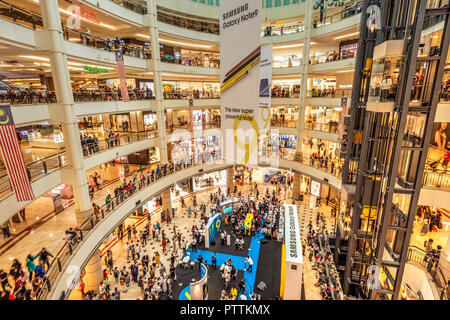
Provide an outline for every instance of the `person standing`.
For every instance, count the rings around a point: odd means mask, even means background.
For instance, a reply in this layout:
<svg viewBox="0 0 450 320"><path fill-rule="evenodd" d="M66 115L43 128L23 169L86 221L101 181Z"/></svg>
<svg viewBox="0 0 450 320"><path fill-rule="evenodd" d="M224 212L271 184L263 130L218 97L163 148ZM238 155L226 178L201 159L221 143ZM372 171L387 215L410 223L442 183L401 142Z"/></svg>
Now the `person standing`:
<svg viewBox="0 0 450 320"><path fill-rule="evenodd" d="M249 267L248 265L248 270L246 271L251 272L252 272L253 263L253 259L252 261L251 257L247 256L246 259L245 263L248 263Z"/></svg>
<svg viewBox="0 0 450 320"><path fill-rule="evenodd" d="M54 256L48 251L47 251L45 247L44 248L43 247L38 255L40 258L40 262L41 260L43 265L44 263L47 267L47 270L50 266L49 260L49 256L53 258Z"/></svg>
<svg viewBox="0 0 450 320"><path fill-rule="evenodd" d="M29 274L29 281L31 282L33 275L34 272L36 268L34 261L39 255L34 256L34 257L30 254L29 254L26 259L26 263Z"/></svg>
<svg viewBox="0 0 450 320"><path fill-rule="evenodd" d="M211 265L215 268L213 269L217 269L217 262L216 253L214 252L212 257L211 260Z"/></svg>

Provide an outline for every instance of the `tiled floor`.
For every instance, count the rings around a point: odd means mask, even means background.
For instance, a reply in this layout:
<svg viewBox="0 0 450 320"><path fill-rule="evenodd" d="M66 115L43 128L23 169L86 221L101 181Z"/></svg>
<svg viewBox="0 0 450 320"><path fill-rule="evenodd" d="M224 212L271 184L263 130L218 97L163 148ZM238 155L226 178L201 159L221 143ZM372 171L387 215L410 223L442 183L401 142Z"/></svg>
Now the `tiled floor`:
<svg viewBox="0 0 450 320"><path fill-rule="evenodd" d="M51 198L41 197L36 200L26 207L26 221L17 224L13 223L12 234L13 237L18 237L14 241L15 245L11 247L11 243L5 244L5 240L0 241L0 268L9 269L12 259L16 258L23 263L29 253L37 253L42 247L46 247L51 253L56 254L59 247L61 247L65 233L68 228L76 226L75 206L69 206L63 211L56 215L52 214L47 218L45 223L38 225L39 220L53 212L53 206ZM119 180L112 183L105 181L103 189L95 192L92 202L103 203L107 194L113 194L114 188L122 182ZM20 231L25 229L34 223L34 228L28 232L20 234ZM139 168L134 166L130 166L130 173ZM112 178L114 178L113 172L110 172ZM117 170L121 165L116 165Z"/></svg>

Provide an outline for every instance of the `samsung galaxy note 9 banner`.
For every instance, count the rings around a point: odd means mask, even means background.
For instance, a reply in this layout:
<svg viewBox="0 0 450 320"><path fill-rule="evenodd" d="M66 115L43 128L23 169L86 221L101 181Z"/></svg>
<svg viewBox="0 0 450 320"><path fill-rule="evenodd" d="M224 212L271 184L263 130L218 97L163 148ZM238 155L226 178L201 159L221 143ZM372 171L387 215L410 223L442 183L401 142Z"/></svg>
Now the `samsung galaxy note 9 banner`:
<svg viewBox="0 0 450 320"><path fill-rule="evenodd" d="M260 78L261 44L261 18L262 4L261 0L228 0L220 2L220 35L221 57L221 126L224 136L225 160L229 163L235 163L253 167L259 163L257 158L259 127L258 123Z"/></svg>
<svg viewBox="0 0 450 320"><path fill-rule="evenodd" d="M259 102L259 112L257 113L258 125L260 130L260 134L265 131L266 132L270 130L271 108L271 96L272 74L273 47L272 43L270 45L263 46L261 50L260 75Z"/></svg>

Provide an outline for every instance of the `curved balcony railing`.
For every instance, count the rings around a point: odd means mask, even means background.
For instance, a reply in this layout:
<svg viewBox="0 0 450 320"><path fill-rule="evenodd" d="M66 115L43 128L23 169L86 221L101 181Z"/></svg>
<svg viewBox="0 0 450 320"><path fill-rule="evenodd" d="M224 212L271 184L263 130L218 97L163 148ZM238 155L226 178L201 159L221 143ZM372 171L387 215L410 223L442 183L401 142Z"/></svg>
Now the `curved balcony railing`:
<svg viewBox="0 0 450 320"><path fill-rule="evenodd" d="M168 92L163 92L164 99L172 100L176 100L191 99L191 98L198 99L218 99L220 98L220 94L219 92L211 91L205 91L201 92L198 90L183 90L175 89L174 91Z"/></svg>
<svg viewBox="0 0 450 320"><path fill-rule="evenodd" d="M32 162L26 164L27 171L29 179L33 182L39 179L44 176L49 174L67 165L68 165L68 161L66 151L60 152L60 153L46 157L37 161ZM13 191L10 180L5 168L0 168L0 171L4 172L2 176L0 176L0 200L2 200L9 196Z"/></svg>
<svg viewBox="0 0 450 320"><path fill-rule="evenodd" d="M54 91L50 91L38 89L20 88L21 89L16 89L0 90L0 103L7 103L13 105L31 105L55 103L57 103L56 95Z"/></svg>
<svg viewBox="0 0 450 320"><path fill-rule="evenodd" d="M220 128L220 122L211 122L209 123L195 124L193 125L194 131L199 129L201 126L201 130L205 130L217 128ZM167 126L167 123L166 126L166 132L171 135L174 131L179 129L190 130L190 124L186 122L187 123L176 125Z"/></svg>
<svg viewBox="0 0 450 320"><path fill-rule="evenodd" d="M109 90L100 89L102 90L75 90L73 93L74 98L74 102L78 103L89 102L112 101L121 101L121 91L117 89L118 90L107 89ZM151 90L147 92L144 88L140 90L135 88L134 90L129 90L129 94L130 100L136 101L141 100L151 100L155 99L154 94Z"/></svg>
<svg viewBox="0 0 450 320"><path fill-rule="evenodd" d="M415 246L409 246L407 256L407 262L413 262L419 265L427 271L431 277L432 282L437 290L440 300L450 300L450 290L448 284L450 279L446 278L444 274L448 274L449 270L444 270L443 267L435 257L434 255L429 254L424 250Z"/></svg>
<svg viewBox="0 0 450 320"><path fill-rule="evenodd" d="M310 57L309 62L312 65L323 64L333 62L346 60L351 59L356 57L357 53L358 52L348 51L346 54L341 57L336 53L332 53L325 55L314 56Z"/></svg>
<svg viewBox="0 0 450 320"><path fill-rule="evenodd" d="M272 118L271 121L271 126L274 127L291 128L297 128L298 126L298 121L292 120L283 120L285 121L276 120Z"/></svg>
<svg viewBox="0 0 450 320"><path fill-rule="evenodd" d="M322 22L315 20L313 22L313 28L318 28L334 23L347 19L358 14L362 12L363 6L363 1L358 1L358 2L338 12L329 15L325 14L325 16Z"/></svg>
<svg viewBox="0 0 450 320"><path fill-rule="evenodd" d="M100 207L94 208L94 213L76 228L76 235L72 238L77 240L63 241L58 245L57 253L49 266L37 295L37 299L45 299L51 290L52 286L59 276L64 271L63 267L72 255L76 246L87 237L94 228L94 226L114 212L115 209L119 207L132 196L140 192L148 186L153 184L161 179L181 170L197 165L200 165L207 162L198 161L192 157L189 161L178 164L166 165L162 166L160 173L153 176L142 181L131 181L124 191ZM212 161L219 159L219 155L217 158Z"/></svg>
<svg viewBox="0 0 450 320"><path fill-rule="evenodd" d="M219 24L207 22L181 17L158 11L157 14L157 20L164 23L176 26L182 28L200 32L215 34L219 35Z"/></svg>
<svg viewBox="0 0 450 320"><path fill-rule="evenodd" d="M186 56L182 56L178 58L174 58L173 56L165 56L161 53L161 62L174 64L192 67L211 68L217 69L220 68L220 57L214 59L195 57Z"/></svg>
<svg viewBox="0 0 450 320"><path fill-rule="evenodd" d="M327 123L305 123L305 129L310 130L320 131L332 133L337 133L338 131L338 122L334 121L330 121Z"/></svg>
<svg viewBox="0 0 450 320"><path fill-rule="evenodd" d="M129 144L148 139L157 137L157 130L155 130L138 133L134 133L123 135L118 136L117 138L113 137L110 139L99 140L97 143L93 142L87 142L84 139L81 143L84 157L88 157L96 154L103 151Z"/></svg>
<svg viewBox="0 0 450 320"><path fill-rule="evenodd" d="M299 22L290 22L290 23L283 25L268 25L265 29L261 31L261 37L279 36L302 32L305 30L305 26L303 23Z"/></svg>
<svg viewBox="0 0 450 320"><path fill-rule="evenodd" d="M343 177L342 176L343 166L344 161L330 160L316 159L311 156L302 155L302 156L296 154L284 152L280 152L277 153L281 159L299 162L303 164L320 170L333 175L339 178ZM260 149L259 154L264 156L262 157L271 157L275 155L268 146L268 150L264 154Z"/></svg>
<svg viewBox="0 0 450 320"><path fill-rule="evenodd" d="M117 4L127 9L143 15L147 14L147 8L145 2L146 1L136 0L110 0Z"/></svg>
<svg viewBox="0 0 450 320"><path fill-rule="evenodd" d="M450 190L450 175L448 171L446 170L435 170L427 169L424 171L423 180L423 186L425 187L441 189Z"/></svg>
<svg viewBox="0 0 450 320"><path fill-rule="evenodd" d="M1 18L5 19L25 27L35 30L43 28L43 23L42 18L17 7L8 3L4 1L0 1L0 14Z"/></svg>
<svg viewBox="0 0 450 320"><path fill-rule="evenodd" d="M151 52L150 47L145 47L134 45L126 45L123 41L114 39L105 39L90 35L83 32L77 31L79 30L70 29L63 25L63 31L64 39L71 42L78 43L85 46L105 51L112 52L117 49L121 50L123 54L133 57L143 59L151 59Z"/></svg>

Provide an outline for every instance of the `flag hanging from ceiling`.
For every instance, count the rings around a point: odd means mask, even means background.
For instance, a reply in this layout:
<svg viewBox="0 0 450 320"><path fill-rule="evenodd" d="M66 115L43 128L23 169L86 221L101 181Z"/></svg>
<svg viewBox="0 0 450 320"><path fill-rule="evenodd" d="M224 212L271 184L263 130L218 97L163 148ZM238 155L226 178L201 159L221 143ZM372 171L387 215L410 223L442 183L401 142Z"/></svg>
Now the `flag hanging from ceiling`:
<svg viewBox="0 0 450 320"><path fill-rule="evenodd" d="M0 105L0 147L5 165L11 182L12 187L19 202L26 201L30 201L35 199L31 184L20 146L15 125L13 119L10 105Z"/></svg>
<svg viewBox="0 0 450 320"><path fill-rule="evenodd" d="M118 76L120 81L122 100L124 102L129 102L130 100L127 85L126 74L124 62L123 52L120 50L115 50L115 56L117 64L118 74Z"/></svg>

